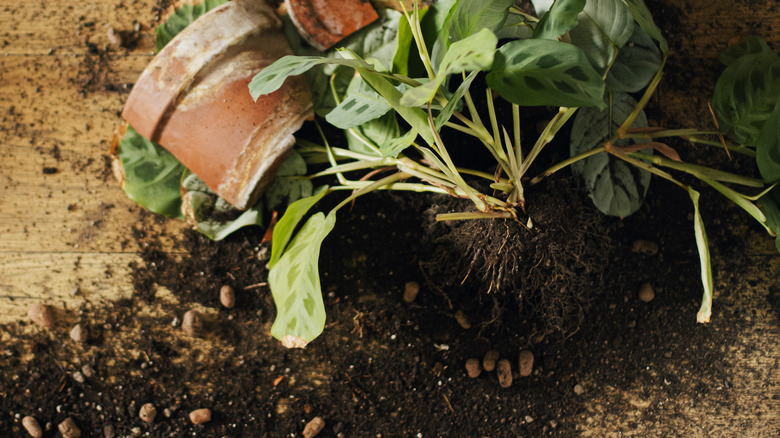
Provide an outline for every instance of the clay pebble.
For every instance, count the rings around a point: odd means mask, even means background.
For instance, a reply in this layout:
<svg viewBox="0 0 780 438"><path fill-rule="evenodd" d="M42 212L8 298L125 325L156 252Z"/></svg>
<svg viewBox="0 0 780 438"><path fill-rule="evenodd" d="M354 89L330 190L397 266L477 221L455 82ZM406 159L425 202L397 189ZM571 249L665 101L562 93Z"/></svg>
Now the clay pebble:
<svg viewBox="0 0 780 438"><path fill-rule="evenodd" d="M72 340L78 343L85 343L88 338L88 334L86 328L81 324L77 324L70 330L69 335Z"/></svg>
<svg viewBox="0 0 780 438"><path fill-rule="evenodd" d="M304 428L303 435L304 438L312 438L316 436L323 430L325 426L325 422L323 418L318 416L309 421Z"/></svg>
<svg viewBox="0 0 780 438"><path fill-rule="evenodd" d="M31 437L36 438L43 438L43 431L40 426L38 422L34 417L30 416L25 416L22 420L22 424L25 429Z"/></svg>
<svg viewBox="0 0 780 438"><path fill-rule="evenodd" d="M640 288L638 295L639 299L643 302L648 303L653 300L655 295L652 286L648 283L643 283Z"/></svg>
<svg viewBox="0 0 780 438"><path fill-rule="evenodd" d="M474 358L471 358L466 361L465 366L467 373L470 378L477 378L481 374L482 368L478 359Z"/></svg>
<svg viewBox="0 0 780 438"><path fill-rule="evenodd" d="M522 377L527 377L532 373L534 361L534 356L532 352L527 350L524 350L519 353L519 375Z"/></svg>
<svg viewBox="0 0 780 438"><path fill-rule="evenodd" d="M502 359L497 362L497 372L500 386L503 388L507 388L511 386L513 381L511 366L510 361L506 359Z"/></svg>
<svg viewBox="0 0 780 438"><path fill-rule="evenodd" d="M62 422L58 426L59 431L63 438L79 438L81 435L81 430L77 426L72 418L68 417Z"/></svg>
<svg viewBox="0 0 780 438"><path fill-rule="evenodd" d="M52 310L50 306L40 303L35 303L29 308L28 312L28 316L30 320L39 325L46 328L51 328L54 324L54 318Z"/></svg>
<svg viewBox="0 0 780 438"><path fill-rule="evenodd" d="M153 423L157 414L156 407L151 403L147 403L142 405L139 411L139 418L148 424Z"/></svg>
<svg viewBox="0 0 780 438"><path fill-rule="evenodd" d="M220 302L224 307L229 309L234 307L236 303L236 299L235 292L234 288L228 285L223 285L220 289Z"/></svg>
<svg viewBox="0 0 780 438"><path fill-rule="evenodd" d="M496 362L497 362L500 356L498 350L489 350L485 355L483 359L483 363L482 364L485 371L490 372L494 371L496 366Z"/></svg>
<svg viewBox="0 0 780 438"><path fill-rule="evenodd" d="M206 408L200 408L202 409L197 409L193 411L189 414L190 421L194 424L198 425L206 423L211 421L212 413L210 409Z"/></svg>
<svg viewBox="0 0 780 438"><path fill-rule="evenodd" d="M416 298L419 293L420 289L420 284L415 281L410 281L405 284L403 296L403 301L406 303L412 303Z"/></svg>
<svg viewBox="0 0 780 438"><path fill-rule="evenodd" d="M201 317L199 313L195 310L188 310L184 315L182 319L182 329L187 335L195 337L200 335L201 331L203 327L203 322Z"/></svg>

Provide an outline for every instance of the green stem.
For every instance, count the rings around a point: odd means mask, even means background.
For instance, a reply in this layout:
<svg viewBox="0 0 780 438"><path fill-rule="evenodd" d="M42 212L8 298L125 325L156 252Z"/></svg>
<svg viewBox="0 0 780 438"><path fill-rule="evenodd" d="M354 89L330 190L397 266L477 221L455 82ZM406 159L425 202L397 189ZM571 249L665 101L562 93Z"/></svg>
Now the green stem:
<svg viewBox="0 0 780 438"><path fill-rule="evenodd" d="M577 155L573 157L571 157L552 166L531 180L529 184L533 185L538 184L543 179L566 167L571 165L576 162L605 151L605 146L601 146Z"/></svg>
<svg viewBox="0 0 780 438"><path fill-rule="evenodd" d="M541 133L527 157L522 164L518 177L522 177L528 170L530 166L541 151L554 137L558 131L569 119L576 111L576 107L572 108L560 107L559 111L547 125L542 133Z"/></svg>
<svg viewBox="0 0 780 438"><path fill-rule="evenodd" d="M739 145L727 144L728 150L737 153L753 158L757 157L756 156L756 152L752 149L743 145ZM710 140L703 139L696 137L690 136L692 137L684 137L690 142L696 144L701 144L714 147L723 148L723 144L719 142Z"/></svg>
<svg viewBox="0 0 780 438"><path fill-rule="evenodd" d="M511 213L504 211L493 211L489 212L472 212L450 213L437 214L436 221L464 220L487 219L510 218L514 218Z"/></svg>
<svg viewBox="0 0 780 438"><path fill-rule="evenodd" d="M709 131L702 131L694 129L671 129L667 130L650 132L645 132L635 133L629 132L622 138L632 138L649 139L665 137L674 137L676 136L683 137L695 135L717 135L717 132Z"/></svg>
<svg viewBox="0 0 780 438"><path fill-rule="evenodd" d="M739 175L691 163L682 163L659 156L636 153L631 153L629 156L651 162L656 165L678 170L689 174L701 180L708 179L737 184L749 187L760 188L764 188L764 181L759 179L746 177Z"/></svg>
<svg viewBox="0 0 780 438"><path fill-rule="evenodd" d="M395 190L400 191L427 192L449 195L450 193L444 189L427 184L415 183L391 183L375 189L376 190ZM362 189L374 184L376 182L370 181L354 181L346 185L335 186L329 189L335 191L340 190L357 190Z"/></svg>
<svg viewBox="0 0 780 438"><path fill-rule="evenodd" d="M367 185L357 190L330 211L334 213L344 206L350 203L350 202L358 197L370 192L392 184L404 178L408 177L408 175L402 172L398 172L381 179L375 182L371 182Z"/></svg>
<svg viewBox="0 0 780 438"><path fill-rule="evenodd" d="M660 82L662 76L665 63L668 57L665 55L659 68L642 97L634 109L618 130L617 135L618 133L619 138L624 138L637 118L648 102Z"/></svg>

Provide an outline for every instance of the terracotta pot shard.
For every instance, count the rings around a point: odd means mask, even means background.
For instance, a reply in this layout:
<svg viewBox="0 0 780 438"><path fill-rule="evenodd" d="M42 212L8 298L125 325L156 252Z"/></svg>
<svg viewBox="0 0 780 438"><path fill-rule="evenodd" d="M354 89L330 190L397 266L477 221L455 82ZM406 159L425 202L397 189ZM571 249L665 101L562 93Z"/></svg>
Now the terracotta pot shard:
<svg viewBox="0 0 780 438"><path fill-rule="evenodd" d="M378 19L378 15L369 1L365 0L285 0L286 8L292 20L302 37L314 47L320 51L324 51L332 47L340 41Z"/></svg>
<svg viewBox="0 0 780 438"><path fill-rule="evenodd" d="M278 59L293 53L281 30L281 22L272 9L264 1L234 0L208 12L187 27L165 46L144 71L132 89L122 114L123 118L142 135L166 148L222 198L241 209L253 206L275 177L276 172L294 143L293 133L300 129L303 121L313 115L310 91L303 77L292 77L277 91L253 101L248 91L248 84L255 74Z"/></svg>

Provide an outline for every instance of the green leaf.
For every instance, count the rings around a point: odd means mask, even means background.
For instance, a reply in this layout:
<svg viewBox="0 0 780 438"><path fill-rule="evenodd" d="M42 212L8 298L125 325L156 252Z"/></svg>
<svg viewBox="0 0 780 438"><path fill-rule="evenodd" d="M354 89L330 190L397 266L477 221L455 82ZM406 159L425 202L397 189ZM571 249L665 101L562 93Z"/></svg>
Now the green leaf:
<svg viewBox="0 0 780 438"><path fill-rule="evenodd" d="M336 219L335 212L326 216L321 211L312 216L304 225L278 261L270 270L268 280L277 310L277 315L270 333L286 346L303 347L319 335L324 328L326 316L322 295L318 267L319 255L322 243L334 226Z"/></svg>
<svg viewBox="0 0 780 438"><path fill-rule="evenodd" d="M213 240L218 241L223 239L237 230L245 226L254 225L263 226L262 204L260 203L244 211L239 210L217 195L199 178L194 174L188 174L181 183L184 193L183 202L189 203L185 210L188 222L195 224L198 231Z"/></svg>
<svg viewBox="0 0 780 438"><path fill-rule="evenodd" d="M533 28L525 19L522 15L510 13L504 25L498 30L495 33L498 39L525 39L533 37Z"/></svg>
<svg viewBox="0 0 780 438"><path fill-rule="evenodd" d="M433 13L438 17L433 24L428 20L424 20L421 24L423 31L423 35L426 41L428 45L430 34L435 35L435 40L429 50L431 61L435 69L439 65L450 45L452 23L455 18L458 3L453 0L447 0L443 2L437 2L431 7L439 9ZM430 18L431 14L426 15Z"/></svg>
<svg viewBox="0 0 780 438"><path fill-rule="evenodd" d="M392 67L398 44L397 40L400 23L406 21L401 13L392 9L385 9L378 11L380 19L340 42L337 49L332 50L327 53L328 57L335 58L339 57L339 52L344 49L348 49L369 62L377 61L380 65ZM336 64L325 66L324 71L327 75L331 74L340 66Z"/></svg>
<svg viewBox="0 0 780 438"><path fill-rule="evenodd" d="M429 145L434 143L433 136L429 127L427 114L420 108L406 106L401 104L402 93L389 82L389 81L379 74L363 67L357 67L356 69L363 79L389 103L392 107L412 128L418 132ZM355 53L345 49L342 53L348 59L361 62Z"/></svg>
<svg viewBox="0 0 780 438"><path fill-rule="evenodd" d="M305 177L307 170L306 162L296 149L292 149L289 156L281 165L272 183L265 192L264 197L266 207L266 211L272 211L279 210L302 198L310 197L313 192L313 185L309 179Z"/></svg>
<svg viewBox="0 0 780 438"><path fill-rule="evenodd" d="M314 195L297 200L288 206L284 214L274 227L272 239L272 250L271 257L268 264L271 269L275 266L285 251L288 243L296 227L312 206L328 193L327 187L322 187L317 189Z"/></svg>
<svg viewBox="0 0 780 438"><path fill-rule="evenodd" d="M758 204L766 218L766 226L770 228L777 237L776 240L776 248L780 253L780 186L777 186L759 199Z"/></svg>
<svg viewBox="0 0 780 438"><path fill-rule="evenodd" d="M608 215L625 217L635 212L642 204L650 184L651 174L619 159L613 157L605 152L602 152L572 164L572 172L583 180L592 200L599 210ZM638 104L630 95L623 93L614 93L611 107L601 110L594 108L581 109L577 112L572 127L570 145L571 155L575 156L600 146L610 139ZM633 126L639 128L648 126L647 119L642 111L637 118ZM652 155L652 149L648 148L639 152ZM614 145L619 146L627 144L627 140L621 140Z"/></svg>
<svg viewBox="0 0 780 438"><path fill-rule="evenodd" d="M417 130L411 129L402 136L393 138L379 147L384 157L397 157L399 153L400 153L411 145L418 135Z"/></svg>
<svg viewBox="0 0 780 438"><path fill-rule="evenodd" d="M694 215L694 229L697 246L700 258L701 277L703 288L703 294L701 307L697 314L697 322L701 323L705 323L710 321L713 291L713 280L707 234L705 230L699 207L699 193L689 187L688 191L695 208Z"/></svg>
<svg viewBox="0 0 780 438"><path fill-rule="evenodd" d="M548 11L542 17L534 30L533 38L554 40L576 26L578 22L577 17L585 6L586 0L556 0Z"/></svg>
<svg viewBox="0 0 780 438"><path fill-rule="evenodd" d="M571 42L582 49L596 70L602 74L606 72L615 57L618 50L624 46L632 35L635 27L633 18L627 6L620 0L589 0L582 12L578 17L578 24L570 32Z"/></svg>
<svg viewBox="0 0 780 438"><path fill-rule="evenodd" d="M740 143L752 146L756 146L764 124L774 109L776 101L780 95L780 58L774 53L760 52L743 56L731 63L723 72L717 82L714 90L712 102L713 110L718 120L721 131L726 132L734 140Z"/></svg>
<svg viewBox="0 0 780 438"><path fill-rule="evenodd" d="M640 26L645 32L648 35L659 43L662 53L666 56L669 52L668 44L663 36L661 31L654 22L651 14L643 0L622 0L629 8L633 17Z"/></svg>
<svg viewBox="0 0 780 438"><path fill-rule="evenodd" d="M392 59L392 67L391 71L405 76L409 76L410 53L412 53L413 43L413 36L410 23L405 19L399 21L397 37L397 43L395 52ZM420 14L424 16L428 9L421 9Z"/></svg>
<svg viewBox="0 0 780 438"><path fill-rule="evenodd" d="M467 71L486 70L491 67L494 59L495 49L498 41L495 35L488 29L483 29L478 32L452 44L442 60L437 71L435 79L432 81L406 91L401 100L401 105L412 106L420 106L432 101L442 83L446 80L448 75Z"/></svg>
<svg viewBox="0 0 780 438"><path fill-rule="evenodd" d="M718 58L724 65L729 65L741 57L747 55L757 53L772 53L772 51L764 40L758 36L748 36L739 43L729 47L720 54Z"/></svg>
<svg viewBox="0 0 780 438"><path fill-rule="evenodd" d="M647 34L639 27L635 27L633 34L626 45L619 50L617 57L606 78L606 85L611 91L637 92L645 88L650 82L662 64L662 56L657 46Z"/></svg>
<svg viewBox="0 0 780 438"><path fill-rule="evenodd" d="M449 99L447 104L437 116L435 120L435 125L437 130L440 130L443 125L448 121L454 112L459 102L463 97L478 73L475 71L465 78L456 91L453 96Z"/></svg>
<svg viewBox="0 0 780 438"><path fill-rule="evenodd" d="M156 47L158 52L180 32L198 18L210 10L227 2L229 0L205 0L200 3L194 5L190 4L185 4L177 8L173 14L164 22L157 27L155 39Z"/></svg>
<svg viewBox="0 0 780 438"><path fill-rule="evenodd" d="M768 119L767 119L761 132L756 146L756 160L761 175L764 180L769 183L774 183L780 180L780 97L777 98L773 111Z"/></svg>
<svg viewBox="0 0 780 438"><path fill-rule="evenodd" d="M346 66L352 68L361 68L370 69L373 67L361 60L336 58L330 58L314 56L300 56L288 55L281 58L255 75L249 85L250 94L255 101L259 96L271 93L279 89L288 77L298 75L304 73L317 65L326 64L334 64Z"/></svg>
<svg viewBox="0 0 780 438"><path fill-rule="evenodd" d="M459 41L477 33L486 28L494 33L502 27L507 18L509 13L509 9L513 4L515 0L461 0L456 3L452 20L449 30L450 38L452 42Z"/></svg>
<svg viewBox="0 0 780 438"><path fill-rule="evenodd" d="M367 141L376 148L380 149L385 145L389 144L400 136L400 128L394 112L392 112L354 128L355 134L351 131L347 131L346 135L349 149L353 151L370 155L377 154L372 150L363 142ZM362 140L355 135L362 137Z"/></svg>
<svg viewBox="0 0 780 438"><path fill-rule="evenodd" d="M582 50L572 45L552 40L533 39L512 41L502 46L496 53L492 71L486 76L488 86L508 101L523 106L546 106L551 105L568 107L589 106L603 107L604 82L599 74L591 66Z"/></svg>
<svg viewBox="0 0 780 438"><path fill-rule="evenodd" d="M343 101L327 114L326 119L330 124L342 129L348 129L355 126L358 126L382 116L392 109L385 99L375 91L360 77L356 75L350 83L347 93Z"/></svg>
<svg viewBox="0 0 780 438"><path fill-rule="evenodd" d="M126 133L118 146L118 157L121 163L124 173L123 189L132 200L153 212L175 218L182 218L180 184L182 176L186 169L172 154L162 147L146 139L128 125Z"/></svg>

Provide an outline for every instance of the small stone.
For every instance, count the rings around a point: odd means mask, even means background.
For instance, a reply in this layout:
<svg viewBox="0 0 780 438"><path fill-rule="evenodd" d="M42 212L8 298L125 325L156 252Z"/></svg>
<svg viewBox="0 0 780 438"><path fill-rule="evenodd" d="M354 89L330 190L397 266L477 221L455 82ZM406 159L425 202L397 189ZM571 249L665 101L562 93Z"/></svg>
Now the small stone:
<svg viewBox="0 0 780 438"><path fill-rule="evenodd" d="M481 374L482 368L480 364L478 359L475 358L471 358L466 361L465 366L467 373L470 378L477 378Z"/></svg>
<svg viewBox="0 0 780 438"><path fill-rule="evenodd" d="M43 431L40 426L38 422L34 417L30 416L25 416L22 420L22 424L25 429L31 437L36 438L43 438Z"/></svg>
<svg viewBox="0 0 780 438"><path fill-rule="evenodd" d="M103 428L103 432L104 438L115 438L115 430L113 425L107 425Z"/></svg>
<svg viewBox="0 0 780 438"><path fill-rule="evenodd" d="M90 378L94 377L96 373L95 371L90 365L86 364L81 368L81 372L86 378Z"/></svg>
<svg viewBox="0 0 780 438"><path fill-rule="evenodd" d="M195 337L199 335L202 329L203 325L202 319L199 313L195 310L188 310L184 315L182 319L182 329L187 335Z"/></svg>
<svg viewBox="0 0 780 438"><path fill-rule="evenodd" d="M652 286L648 283L643 283L640 288L638 295L639 299L643 302L648 303L653 300L655 295Z"/></svg>
<svg viewBox="0 0 780 438"><path fill-rule="evenodd" d="M157 413L155 406L151 403L147 403L142 405L139 411L139 416L142 420L148 424L153 423Z"/></svg>
<svg viewBox="0 0 780 438"><path fill-rule="evenodd" d="M635 240L632 245L631 251L637 253L642 253L648 255L654 255L658 253L659 247L657 243L651 241L643 240Z"/></svg>
<svg viewBox="0 0 780 438"><path fill-rule="evenodd" d="M507 388L511 386L513 380L511 366L509 360L505 359L502 359L497 362L497 371L500 387Z"/></svg>
<svg viewBox="0 0 780 438"><path fill-rule="evenodd" d="M527 350L522 350L519 354L519 372L520 376L525 377L530 376L531 372L532 373L534 361L534 356L532 352Z"/></svg>
<svg viewBox="0 0 780 438"><path fill-rule="evenodd" d="M107 35L109 43L113 46L118 47L122 46L123 40L123 39L121 35L113 28L109 28L107 31Z"/></svg>
<svg viewBox="0 0 780 438"><path fill-rule="evenodd" d="M403 296L403 301L407 303L412 303L416 298L420 290L420 284L415 281L410 281L405 284Z"/></svg>
<svg viewBox="0 0 780 438"><path fill-rule="evenodd" d="M163 410L163 414L166 418L170 418L172 414L171 410L168 408L164 408Z"/></svg>
<svg viewBox="0 0 780 438"><path fill-rule="evenodd" d="M472 327L469 320L465 313L461 310L458 310L455 314L454 316L459 325L464 329L468 329Z"/></svg>
<svg viewBox="0 0 780 438"><path fill-rule="evenodd" d="M139 427L132 427L130 433L131 431L131 435L135 437L141 436L142 432L141 428Z"/></svg>
<svg viewBox="0 0 780 438"><path fill-rule="evenodd" d="M83 374L79 371L76 371L72 373L71 376L73 379L75 381L79 383L84 383L85 382L85 378Z"/></svg>
<svg viewBox="0 0 780 438"><path fill-rule="evenodd" d="M579 396L580 395L582 395L585 391L584 387L581 385L580 384L576 384L573 389L575 394Z"/></svg>
<svg viewBox="0 0 780 438"><path fill-rule="evenodd" d="M525 422L528 423L532 423L534 420L533 416L527 415L524 418Z"/></svg>
<svg viewBox="0 0 780 438"><path fill-rule="evenodd" d="M206 423L210 421L212 414L210 409L207 408L197 409L189 413L189 418L192 423L197 425Z"/></svg>
<svg viewBox="0 0 780 438"><path fill-rule="evenodd" d="M78 438L81 436L81 432L71 417L68 417L62 422L58 426L59 432L62 434L63 438Z"/></svg>
<svg viewBox="0 0 780 438"><path fill-rule="evenodd" d="M495 371L496 363L499 358L499 352L496 350L489 350L484 356L482 364L485 371L490 372Z"/></svg>
<svg viewBox="0 0 780 438"><path fill-rule="evenodd" d="M88 334L86 328L81 324L77 324L71 329L69 334L72 340L78 343L85 343L88 338Z"/></svg>
<svg viewBox="0 0 780 438"><path fill-rule="evenodd" d="M224 307L229 309L234 307L236 302L235 292L234 288L228 285L223 285L220 289L220 302Z"/></svg>
<svg viewBox="0 0 780 438"><path fill-rule="evenodd" d="M321 417L316 417L309 421L304 428L303 435L304 438L312 438L316 436L323 430L325 426L325 420Z"/></svg>
<svg viewBox="0 0 780 438"><path fill-rule="evenodd" d="M28 313L28 317L35 323L43 327L49 328L53 327L54 323L54 318L53 313L50 306L40 303L35 303L29 308Z"/></svg>

